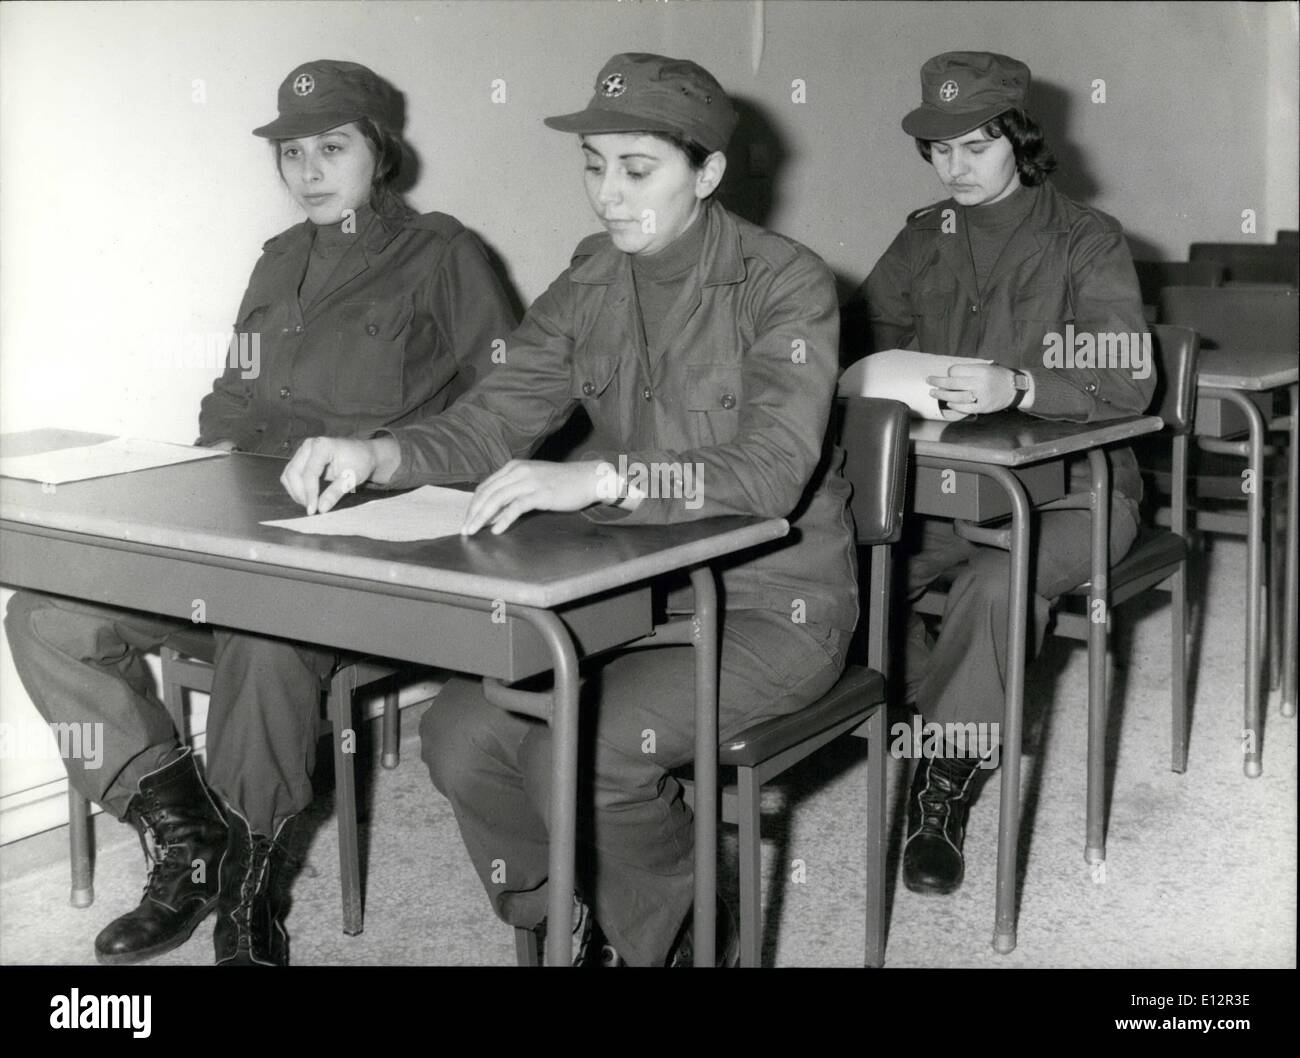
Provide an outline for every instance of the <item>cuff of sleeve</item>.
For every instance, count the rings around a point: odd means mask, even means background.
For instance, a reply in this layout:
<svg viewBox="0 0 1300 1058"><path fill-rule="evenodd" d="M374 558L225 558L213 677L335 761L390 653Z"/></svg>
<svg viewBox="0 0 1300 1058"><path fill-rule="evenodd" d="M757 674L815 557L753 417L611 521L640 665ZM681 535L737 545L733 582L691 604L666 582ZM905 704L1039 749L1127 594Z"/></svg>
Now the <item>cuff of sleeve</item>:
<svg viewBox="0 0 1300 1058"><path fill-rule="evenodd" d="M1026 414L1042 418L1083 422L1088 421L1093 408L1093 399L1055 372L1046 368L1023 368L1032 379L1034 387L1034 398L1032 407L1023 409Z"/></svg>
<svg viewBox="0 0 1300 1058"><path fill-rule="evenodd" d="M411 450L409 442L397 431L386 429L379 429L357 436L361 439L376 439L387 436L397 442L399 449L399 465L389 480L382 483L371 481L366 484L378 489L390 489L394 490L410 488L422 483L414 481L410 472L411 460Z"/></svg>

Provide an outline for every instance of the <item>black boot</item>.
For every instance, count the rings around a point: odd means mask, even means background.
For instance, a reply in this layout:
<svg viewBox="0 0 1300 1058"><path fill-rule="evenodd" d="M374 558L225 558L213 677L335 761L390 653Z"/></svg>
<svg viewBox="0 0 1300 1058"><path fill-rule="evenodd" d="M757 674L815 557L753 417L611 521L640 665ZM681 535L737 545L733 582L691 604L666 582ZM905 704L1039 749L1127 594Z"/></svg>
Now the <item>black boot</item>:
<svg viewBox="0 0 1300 1058"><path fill-rule="evenodd" d="M905 885L910 891L928 894L949 894L960 886L964 871L962 848L974 780L979 769L980 757L941 756L919 760L915 770L908 801L908 835L905 847L903 871Z"/></svg>
<svg viewBox="0 0 1300 1058"><path fill-rule="evenodd" d="M199 775L191 751L187 748L180 757L141 779L138 792L130 801L125 819L136 828L151 867L139 907L113 921L99 933L94 944L99 963L118 964L141 961L170 950L185 942L217 904L219 860L226 846L227 828L224 818Z"/></svg>
<svg viewBox="0 0 1300 1058"><path fill-rule="evenodd" d="M290 862L287 847L297 816L291 816L282 821L273 837L251 832L247 821L231 808L228 813L230 823L229 838L219 871L220 898L217 923L214 932L215 962L221 966L285 966L289 965L288 936L282 923L287 907L286 869Z"/></svg>

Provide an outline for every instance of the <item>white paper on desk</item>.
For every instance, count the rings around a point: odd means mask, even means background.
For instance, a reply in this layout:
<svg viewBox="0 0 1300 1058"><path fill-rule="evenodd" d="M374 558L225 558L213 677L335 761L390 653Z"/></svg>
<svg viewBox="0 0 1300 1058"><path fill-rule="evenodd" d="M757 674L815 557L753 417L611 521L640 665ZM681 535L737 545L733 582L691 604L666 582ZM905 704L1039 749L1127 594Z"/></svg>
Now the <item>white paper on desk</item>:
<svg viewBox="0 0 1300 1058"><path fill-rule="evenodd" d="M459 533L472 496L470 492L433 486L425 486L403 495L376 500L345 509L336 509L326 513L290 519L267 521L260 524L303 533L325 535L349 535L394 542L408 542L435 539Z"/></svg>
<svg viewBox="0 0 1300 1058"><path fill-rule="evenodd" d="M134 438L116 438L105 442L29 455L0 458L0 476L27 479L49 484L59 484L110 476L220 456L226 454L221 450L180 445Z"/></svg>
<svg viewBox="0 0 1300 1058"><path fill-rule="evenodd" d="M845 370L840 379L838 391L840 396L863 396L896 400L908 405L914 415L927 419L953 421L967 417L965 413L950 411L947 417L941 412L938 401L928 393L932 387L926 380L928 376L946 376L951 365L990 364L992 360L924 353L910 350L893 349L872 354L858 361Z"/></svg>

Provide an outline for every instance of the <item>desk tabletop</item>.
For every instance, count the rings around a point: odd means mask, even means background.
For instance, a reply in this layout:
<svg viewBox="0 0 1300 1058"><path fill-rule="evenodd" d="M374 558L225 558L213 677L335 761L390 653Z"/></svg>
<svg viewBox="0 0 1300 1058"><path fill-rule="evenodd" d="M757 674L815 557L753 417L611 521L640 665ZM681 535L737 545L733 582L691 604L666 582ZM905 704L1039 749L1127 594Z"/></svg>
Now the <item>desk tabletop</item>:
<svg viewBox="0 0 1300 1058"><path fill-rule="evenodd" d="M1267 390L1300 381L1300 362L1295 351L1228 350L1203 348L1199 353L1197 379L1198 386L1255 391Z"/></svg>
<svg viewBox="0 0 1300 1058"><path fill-rule="evenodd" d="M303 514L278 483L284 460L238 452L217 458L44 488L36 482L0 477L0 518L8 532L34 527L79 533L103 539L185 552L213 564L236 560L526 606L550 608L777 540L789 532L786 520L728 516L665 526L600 526L578 515L538 512L525 516L498 538L489 533L399 544L356 537L310 536L258 523ZM57 430L42 430L0 437L0 450L8 457L109 440L106 435ZM349 506L394 494L365 488L339 505Z"/></svg>
<svg viewBox="0 0 1300 1058"><path fill-rule="evenodd" d="M1087 423L1077 423L1034 418L1019 411L1004 412L952 422L912 419L910 426L910 438L914 453L921 457L958 460L1014 467L1026 465L1122 441L1161 430L1164 422L1157 416L1140 416Z"/></svg>

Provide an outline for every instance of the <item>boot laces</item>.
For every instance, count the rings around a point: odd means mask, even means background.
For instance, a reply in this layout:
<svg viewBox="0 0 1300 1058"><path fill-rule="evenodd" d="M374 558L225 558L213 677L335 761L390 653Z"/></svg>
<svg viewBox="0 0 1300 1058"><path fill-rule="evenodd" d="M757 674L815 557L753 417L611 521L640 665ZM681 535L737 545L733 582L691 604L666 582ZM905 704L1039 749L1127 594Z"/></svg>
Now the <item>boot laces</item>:
<svg viewBox="0 0 1300 1058"><path fill-rule="evenodd" d="M253 905L259 893L264 892L273 852L278 851L285 857L286 863L292 863L286 846L265 835L253 835L248 863L240 883L239 902L230 915L238 930L238 948L247 949L252 946L252 917Z"/></svg>
<svg viewBox="0 0 1300 1058"><path fill-rule="evenodd" d="M966 793L966 783L956 784L951 777L935 766L936 761L931 761L926 784L918 795L918 800L922 813L922 828L944 829L951 816L955 804L965 801Z"/></svg>
<svg viewBox="0 0 1300 1058"><path fill-rule="evenodd" d="M185 865L183 857L184 845L180 843L170 843L161 839L156 828L149 821L142 821L142 827L139 835L146 862L147 876L143 888L142 896L148 896L153 893L156 885L161 886L163 873L170 869L183 869Z"/></svg>

